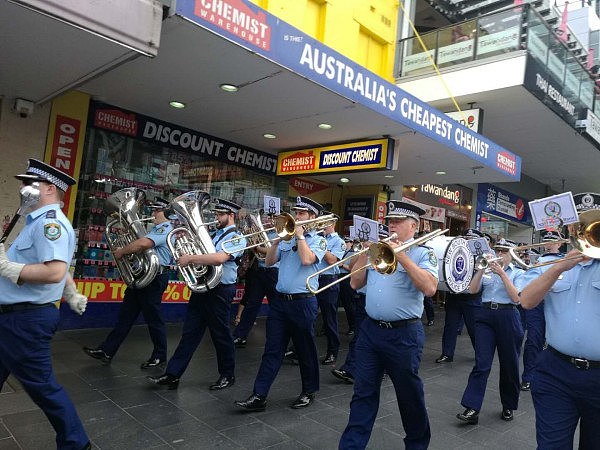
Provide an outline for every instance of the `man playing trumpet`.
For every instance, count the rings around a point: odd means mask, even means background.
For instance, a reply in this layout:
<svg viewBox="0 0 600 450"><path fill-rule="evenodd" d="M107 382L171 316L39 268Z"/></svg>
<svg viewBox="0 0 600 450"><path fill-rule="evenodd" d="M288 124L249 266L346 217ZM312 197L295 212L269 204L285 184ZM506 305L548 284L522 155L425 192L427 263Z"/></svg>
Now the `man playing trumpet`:
<svg viewBox="0 0 600 450"><path fill-rule="evenodd" d="M351 277L351 288L358 289L366 285L366 309L367 317L362 323L356 349L356 361L354 376L354 394L352 399L349 421L339 443L339 449L361 449L367 446L379 406L379 393L384 371L390 376L395 389L399 408L406 434L404 441L407 448L427 449L431 434L425 403L422 379L418 375L425 337L423 326L420 319L423 311L423 295L431 296L436 292L438 283L438 269L437 258L433 250L423 246L414 246L404 251L395 252L396 271L389 275L384 275L371 268L354 272ZM419 217L426 212L415 205L400 201L393 200L388 202L388 222L390 235L395 233L396 238L388 243L393 249L412 240L419 227ZM367 262L367 251L359 256L355 267L363 267Z"/></svg>

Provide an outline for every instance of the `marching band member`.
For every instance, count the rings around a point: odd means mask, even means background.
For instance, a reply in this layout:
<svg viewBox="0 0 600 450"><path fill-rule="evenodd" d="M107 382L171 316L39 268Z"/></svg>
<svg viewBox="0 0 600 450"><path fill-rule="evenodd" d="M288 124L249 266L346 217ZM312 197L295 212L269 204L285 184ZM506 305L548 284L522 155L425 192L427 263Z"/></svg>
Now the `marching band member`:
<svg viewBox="0 0 600 450"><path fill-rule="evenodd" d="M519 310L523 328L526 332L526 338L523 350L523 370L521 378L521 391L530 391L534 371L539 355L543 349L545 341L545 333L544 302L542 301L534 308L530 309L526 309L519 305ZM553 260L564 256L559 251L561 244L556 242L564 239L560 232L556 231L542 231L541 235L544 246L544 253L538 258L537 263ZM524 286L531 280L550 267L550 265L539 267L540 271L528 270L518 280L518 287Z"/></svg>
<svg viewBox="0 0 600 450"><path fill-rule="evenodd" d="M163 294L168 284L169 276L166 268L173 262L167 243L167 236L173 227L165 212L170 203L165 200L156 196L155 201L148 206L152 209L154 226L146 236L135 240L121 248L116 249L113 253L114 259L120 259L129 254L141 253L154 247L159 258L161 268L153 280L145 287L137 289L127 286L120 309L116 325L103 342L97 348L83 347L83 351L92 358L98 359L105 364L109 364L130 331L141 312L147 324L150 337L153 344L153 350L151 356L141 364L141 369L146 369L164 365L167 358L167 347L166 326L161 313L161 306Z"/></svg>
<svg viewBox="0 0 600 450"><path fill-rule="evenodd" d="M338 301L344 309L348 325L348 330L345 335L353 336L357 330L355 312L355 299L356 291L350 287L350 279L347 278L340 282ZM345 247L345 251L342 256L342 260L350 256L354 253L354 240L348 237L344 237ZM349 273L348 264L343 264L339 266L340 271L339 276L341 277Z"/></svg>
<svg viewBox="0 0 600 450"><path fill-rule="evenodd" d="M217 198L213 209L216 214L217 230L213 237L216 253L191 255L187 254L180 256L176 263L180 266L195 265L223 265L223 273L219 284L206 292L191 294L179 344L167 365L165 373L159 376L147 376L149 381L169 389L177 389L180 378L185 371L208 326L217 355L218 370L220 375L219 379L208 388L212 390L220 390L232 386L235 381L235 349L229 326L229 318L231 303L235 295L237 276L237 263L235 259L241 256L241 251L229 254L222 250L225 238L235 238L227 249L243 249L246 245L246 240L235 228L235 218L241 207L230 201Z"/></svg>
<svg viewBox="0 0 600 450"><path fill-rule="evenodd" d="M327 249L326 240L314 230L306 231L302 225L296 227L294 237L288 241L275 241L268 251L265 263L270 266L279 261L279 275L276 287L278 294L270 304L270 311L266 325L266 342L261 364L255 380L253 392L247 399L235 402L238 407L253 411L263 411L267 405L267 395L281 365L288 342L291 338L298 356L302 382L302 392L290 406L295 409L307 407L313 402L315 393L319 390L319 376L318 359L314 333L314 328L317 315L317 299L307 288L307 277L318 270L318 264L323 258ZM304 196L298 196L294 208L296 221L302 221L316 218L323 209L320 204ZM317 289L317 279L312 288Z"/></svg>
<svg viewBox="0 0 600 450"><path fill-rule="evenodd" d="M338 322L337 311L338 299L340 288L337 283L317 295L318 304L321 311L327 342L327 348L326 355L321 362L324 365L335 364L340 346L340 341L338 333ZM345 252L345 243L335 230L335 220L324 229L324 235L327 246L327 250L319 265L319 269L323 269L336 263L341 259ZM340 270L338 265L327 270L319 276L319 287L327 285L337 280L339 275ZM333 213L328 211L323 211L322 215L329 215ZM339 219L338 215L334 216Z"/></svg>
<svg viewBox="0 0 600 450"><path fill-rule="evenodd" d="M470 375L461 403L465 408L464 412L456 415L458 419L469 424L477 424L495 352L497 348L500 365L500 376L499 387L502 406L501 418L506 421L513 420L513 410L517 410L519 397L519 357L523 334L520 318L516 307L519 301L517 289L514 284L515 280L523 271L512 264L509 248L517 246L512 240L500 239L494 247L497 254L503 260L490 262L489 266L493 276L484 278L484 269L478 270L472 279L469 288L471 293L482 291L481 308L477 308L475 320L475 364Z"/></svg>
<svg viewBox="0 0 600 450"><path fill-rule="evenodd" d="M71 224L61 210L60 205L68 188L76 183L74 179L53 167L35 159L30 159L27 173L15 176L22 181L22 190L28 186L39 190L39 199L27 216L25 226L6 253L4 244L0 244L0 335L0 388L10 373L14 375L27 393L46 415L55 430L57 450L91 449L91 445L73 404L63 387L57 383L53 373L51 353L51 340L57 328L60 315L55 303L63 296L73 310L79 314L85 311L87 300L77 292L68 271L75 248L75 235Z"/></svg>
<svg viewBox="0 0 600 450"><path fill-rule="evenodd" d="M423 311L423 295L433 295L437 289L438 264L434 251L424 246L415 246L402 252L396 252L395 257L398 264L395 273L384 275L372 269L356 271L351 278L351 286L356 289L366 286L366 312L368 317L362 323L356 349L356 360L354 376L354 394L352 399L349 421L339 443L339 449L364 449L367 445L379 407L380 387L384 372L388 374L393 383L402 420L406 434L404 441L407 449L427 449L431 434L424 396L422 381L418 374L425 337L423 325L420 319ZM391 247L397 247L399 242L410 243L418 229L420 216L426 212L420 208L405 202L393 200L388 202L388 212L387 216L390 234L395 233L397 242L390 242ZM367 263L367 251L358 257L356 263L361 267Z"/></svg>
<svg viewBox="0 0 600 450"><path fill-rule="evenodd" d="M539 356L532 380L531 391L536 414L536 436L539 450L573 448L574 434L579 422L579 449L597 448L600 441L600 344L600 260L587 258L577 250L572 250L565 256L575 258L544 267L532 269L538 276L524 288L520 294L521 305L530 310L544 300L544 312L546 323L546 347ZM579 212L600 208L600 194L582 193L573 196Z"/></svg>
<svg viewBox="0 0 600 450"><path fill-rule="evenodd" d="M338 368L331 369L331 372L335 377L349 384L354 384L354 377L356 357L356 346L360 333L360 327L363 321L367 316L365 309L365 303L366 285L355 291L349 284L349 288L353 293L354 309L356 328L355 334L349 344L348 353L344 364ZM389 233L388 226L380 223L378 231L378 236L380 240L388 237ZM356 262L357 257L351 259L346 267L347 272L351 272Z"/></svg>

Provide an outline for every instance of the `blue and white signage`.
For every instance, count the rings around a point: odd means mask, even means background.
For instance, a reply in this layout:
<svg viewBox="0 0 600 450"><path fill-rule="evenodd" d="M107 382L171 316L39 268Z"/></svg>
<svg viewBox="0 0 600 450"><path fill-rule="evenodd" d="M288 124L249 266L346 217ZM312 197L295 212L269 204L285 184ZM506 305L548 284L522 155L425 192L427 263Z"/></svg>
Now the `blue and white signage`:
<svg viewBox="0 0 600 450"><path fill-rule="evenodd" d="M531 219L526 206L527 201L516 195L491 184L483 183L478 185L477 202L477 208L478 218L481 212L486 212L511 221L527 224L531 224ZM479 222L476 228L480 228Z"/></svg>
<svg viewBox="0 0 600 450"><path fill-rule="evenodd" d="M178 0L176 14L203 27L327 88L336 93L371 109L481 163L516 181L520 180L521 168L521 158L453 120L444 114L344 56L246 0Z"/></svg>

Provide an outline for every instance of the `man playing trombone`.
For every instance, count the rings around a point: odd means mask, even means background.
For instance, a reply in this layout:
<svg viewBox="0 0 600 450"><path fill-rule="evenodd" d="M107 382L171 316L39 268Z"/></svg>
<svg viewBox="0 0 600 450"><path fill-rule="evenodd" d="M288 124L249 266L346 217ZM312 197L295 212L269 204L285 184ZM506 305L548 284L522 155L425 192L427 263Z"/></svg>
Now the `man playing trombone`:
<svg viewBox="0 0 600 450"><path fill-rule="evenodd" d="M266 325L266 342L261 364L254 384L253 393L246 400L234 402L237 406L252 411L263 411L267 404L267 396L282 363L287 344L291 338L298 356L302 382L302 392L290 406L295 409L307 407L313 402L315 393L319 390L319 373L318 358L314 334L314 328L317 315L317 300L307 287L307 277L316 272L318 263L323 259L328 245L312 226L309 230L295 222L294 236L288 241L275 240L267 252L265 263L269 267L279 261L280 265L276 288L277 293L270 303L270 310ZM304 196L298 196L294 208L296 221L316 220L323 208L320 204ZM314 281L312 289L317 290L317 280Z"/></svg>
<svg viewBox="0 0 600 450"><path fill-rule="evenodd" d="M420 319L423 311L423 295L432 295L437 291L438 262L434 251L424 246L409 246L419 228L419 217L426 212L415 205L400 201L393 200L388 202L388 221L390 236L396 235L389 244L394 249L402 243L405 251L394 251L396 268L389 276L372 269L353 271L350 285L356 290L366 285L366 309L367 317L362 323L356 349L356 361L354 377L354 394L352 399L349 421L339 443L339 449L361 449L367 446L379 406L379 392L384 372L388 374L393 383L402 420L406 434L404 441L407 449L427 449L431 436L430 427L424 399L423 383L418 374L425 337L423 326ZM367 261L367 251L358 257L355 267L363 267Z"/></svg>
<svg viewBox="0 0 600 450"><path fill-rule="evenodd" d="M600 342L600 265L598 244L600 236L597 230L600 223L600 194L582 193L573 196L579 215L580 224L584 215L593 219L583 229L587 243L582 250L573 250L545 271L543 266L531 270L539 276L526 286L519 295L523 309L533 309L544 299L544 312L546 323L546 347L538 359L531 388L532 397L536 413L536 436L539 449L573 448L574 433L578 424L580 428L579 448L589 449L597 448L600 441ZM572 225L569 225L572 241L574 236Z"/></svg>

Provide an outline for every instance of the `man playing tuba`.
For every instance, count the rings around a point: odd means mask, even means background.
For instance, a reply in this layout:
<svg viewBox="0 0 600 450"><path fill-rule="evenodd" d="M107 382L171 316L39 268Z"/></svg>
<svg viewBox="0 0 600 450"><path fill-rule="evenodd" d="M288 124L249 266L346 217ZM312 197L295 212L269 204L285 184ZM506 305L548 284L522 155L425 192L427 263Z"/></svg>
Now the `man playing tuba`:
<svg viewBox="0 0 600 450"><path fill-rule="evenodd" d="M100 360L105 364L109 364L128 334L140 313L144 316L153 345L153 350L149 359L141 364L142 369L152 368L164 364L167 357L167 348L166 327L160 311L163 293L167 286L169 277L165 267L171 264L171 255L167 245L167 237L172 228L172 224L166 216L165 212L169 205L167 201L158 197L149 205L153 210L154 227L146 236L135 240L121 248L115 249L113 255L116 260L120 259L129 254L141 253L149 249L155 248L161 267L154 279L146 286L142 288L127 287L116 324L103 343L96 348L84 347L84 352L91 357Z"/></svg>

